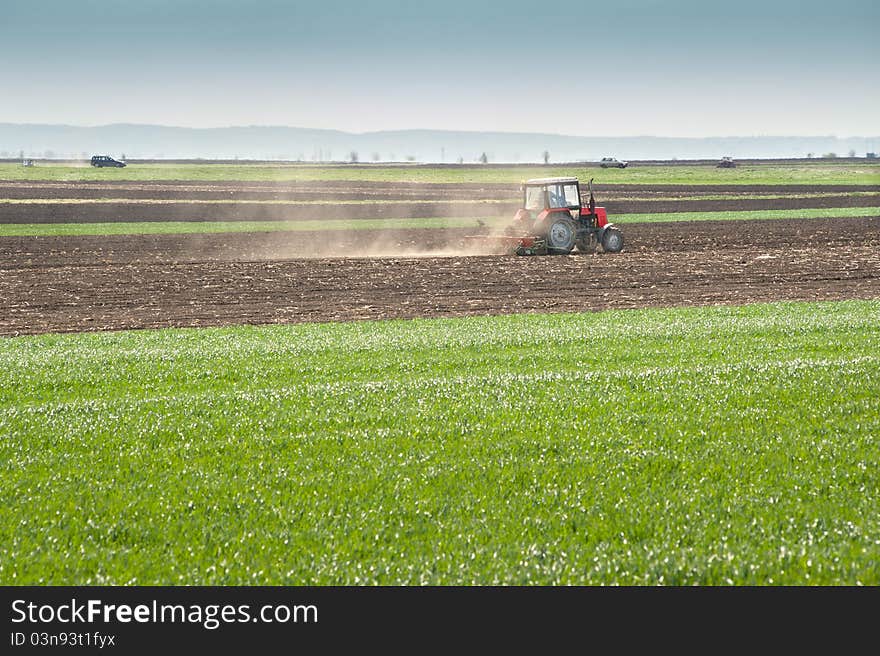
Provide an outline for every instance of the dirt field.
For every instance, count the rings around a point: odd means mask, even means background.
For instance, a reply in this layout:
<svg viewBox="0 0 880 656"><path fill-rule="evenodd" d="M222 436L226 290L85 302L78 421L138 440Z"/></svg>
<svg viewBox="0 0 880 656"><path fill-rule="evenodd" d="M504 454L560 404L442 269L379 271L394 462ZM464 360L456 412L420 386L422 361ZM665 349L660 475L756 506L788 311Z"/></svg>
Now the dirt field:
<svg viewBox="0 0 880 656"><path fill-rule="evenodd" d="M448 316L532 312L578 311L677 305L736 304L760 301L880 298L880 217L826 220L711 222L625 225L626 249L620 254L574 254L562 257L471 256L457 257L427 256L452 251L475 232L466 230L327 233L298 232L253 234L0 238L0 335L115 329ZM366 246L375 254L389 257L322 259L324 253L358 255ZM423 257L393 257L394 252L427 250Z"/></svg>
<svg viewBox="0 0 880 656"><path fill-rule="evenodd" d="M474 315L517 312L576 311L695 304L736 304L756 301L880 298L880 217L864 218L650 224L625 224L625 252L616 255L578 254L562 257L521 257L493 254L493 246L478 239L480 228L171 235L0 237L0 335L135 328ZM23 201L0 203L0 223L47 223L344 218L511 215L518 196L518 185L495 184L323 183L81 183L0 181L0 198ZM814 196L818 188L798 186L608 186L596 190L600 201L614 214L877 205L878 195L853 195L853 191L879 192L880 187L820 187L827 196ZM314 203L334 198L369 203L334 206ZM736 195L734 199L706 200L697 197L720 193ZM758 194L773 194L784 198L746 198Z"/></svg>
<svg viewBox="0 0 880 656"><path fill-rule="evenodd" d="M517 207L518 185L484 184L332 183L290 183L273 185L268 183L72 183L50 182L26 183L0 181L0 199L29 202L0 203L0 223L79 223L90 222L295 220L511 216ZM880 192L877 186L845 188L828 186L819 188L824 196L815 196L818 187L792 186L760 186L606 185L597 190L599 204L605 206L611 214L687 212L854 207L872 207L880 204L880 195L853 195L852 191ZM743 197L707 200L698 197L715 194L728 194ZM755 194L786 195L782 198L748 198ZM332 204L334 199L348 204Z"/></svg>

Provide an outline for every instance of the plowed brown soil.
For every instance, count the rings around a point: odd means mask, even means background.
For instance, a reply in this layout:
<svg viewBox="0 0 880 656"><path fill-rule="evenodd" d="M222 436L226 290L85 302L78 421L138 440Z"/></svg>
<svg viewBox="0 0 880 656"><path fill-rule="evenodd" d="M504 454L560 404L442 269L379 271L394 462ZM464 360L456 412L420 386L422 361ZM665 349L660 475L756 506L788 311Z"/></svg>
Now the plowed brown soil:
<svg viewBox="0 0 880 656"><path fill-rule="evenodd" d="M0 223L98 223L168 221L255 221L451 217L510 217L517 209L518 184L442 184L363 182L242 183L238 182L183 183L163 182L36 182L0 181ZM604 185L597 191L600 202L612 215L783 209L873 207L880 205L880 187L801 186L669 185ZM726 193L734 198L706 200L702 196ZM754 194L771 194L779 198L753 198Z"/></svg>
<svg viewBox="0 0 880 656"><path fill-rule="evenodd" d="M476 253L474 231L411 230L388 232L285 232L254 234L0 238L0 335L115 329L474 315L522 312L561 312L677 305L736 304L760 301L880 298L880 217L830 220L711 222L625 225L626 247L621 254L576 254L554 257L479 256L437 257L438 253L452 255L466 243ZM420 257L401 257L393 254L419 251ZM337 257L369 253L388 257Z"/></svg>

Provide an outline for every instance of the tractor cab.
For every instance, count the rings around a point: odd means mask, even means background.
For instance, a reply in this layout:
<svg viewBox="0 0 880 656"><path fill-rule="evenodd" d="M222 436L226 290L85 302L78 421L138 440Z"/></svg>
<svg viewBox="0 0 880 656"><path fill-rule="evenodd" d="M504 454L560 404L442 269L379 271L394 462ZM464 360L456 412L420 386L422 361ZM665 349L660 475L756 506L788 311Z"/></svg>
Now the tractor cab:
<svg viewBox="0 0 880 656"><path fill-rule="evenodd" d="M554 209L580 210L581 206L579 182L577 178L548 178L528 180L523 186L524 194L523 208L535 212Z"/></svg>

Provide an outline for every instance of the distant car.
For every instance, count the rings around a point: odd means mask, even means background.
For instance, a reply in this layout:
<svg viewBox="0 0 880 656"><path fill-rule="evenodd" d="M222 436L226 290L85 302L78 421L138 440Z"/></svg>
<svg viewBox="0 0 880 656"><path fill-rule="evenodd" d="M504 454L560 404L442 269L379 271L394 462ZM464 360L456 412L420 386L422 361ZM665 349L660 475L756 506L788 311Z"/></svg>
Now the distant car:
<svg viewBox="0 0 880 656"><path fill-rule="evenodd" d="M735 168L736 164L732 158L728 156L724 156L717 164L716 167L721 168Z"/></svg>
<svg viewBox="0 0 880 656"><path fill-rule="evenodd" d="M95 167L114 167L121 168L126 166L126 164L109 156L103 155L96 155L91 158L91 165Z"/></svg>
<svg viewBox="0 0 880 656"><path fill-rule="evenodd" d="M627 168L628 162L619 160L615 158L605 157L600 160L600 166L603 168Z"/></svg>

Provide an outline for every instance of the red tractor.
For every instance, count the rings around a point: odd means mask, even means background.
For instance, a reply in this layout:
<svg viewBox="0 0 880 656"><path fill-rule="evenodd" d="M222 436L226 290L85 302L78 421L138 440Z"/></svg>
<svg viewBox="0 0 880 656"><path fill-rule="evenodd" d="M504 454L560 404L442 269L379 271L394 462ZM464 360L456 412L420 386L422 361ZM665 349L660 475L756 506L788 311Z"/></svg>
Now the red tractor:
<svg viewBox="0 0 880 656"><path fill-rule="evenodd" d="M520 255L568 254L577 246L579 252L593 252L598 244L606 252L616 253L622 250L624 243L623 235L619 228L608 222L606 208L596 206L591 179L589 183L589 200L586 206L582 204L578 179L573 177L530 179L523 186L523 208L517 211L513 223L508 229L509 236L519 235L519 241L514 251Z"/></svg>

